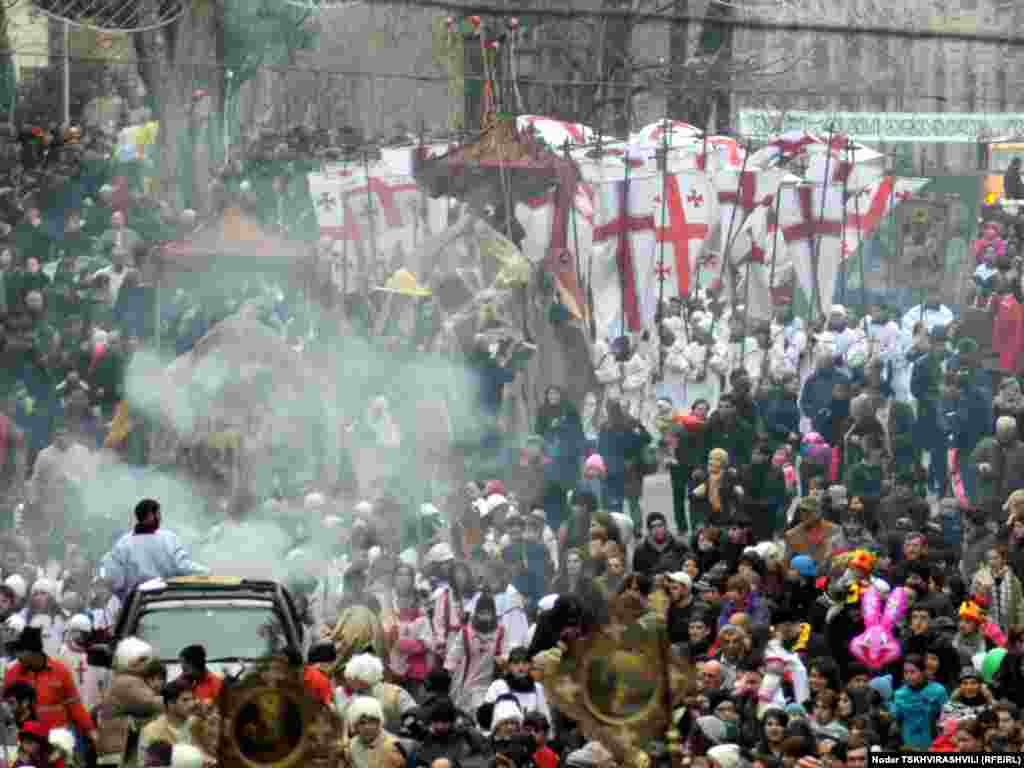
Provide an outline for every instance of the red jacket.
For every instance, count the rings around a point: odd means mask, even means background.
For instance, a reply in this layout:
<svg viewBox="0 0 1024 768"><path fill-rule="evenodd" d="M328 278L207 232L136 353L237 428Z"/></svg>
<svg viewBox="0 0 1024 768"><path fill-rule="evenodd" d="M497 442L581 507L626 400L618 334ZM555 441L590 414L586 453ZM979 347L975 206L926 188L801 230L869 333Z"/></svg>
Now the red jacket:
<svg viewBox="0 0 1024 768"><path fill-rule="evenodd" d="M307 690L311 695L319 700L326 706L331 706L333 699L333 691L329 679L320 669L313 665L310 665L305 668L304 675L304 683Z"/></svg>
<svg viewBox="0 0 1024 768"><path fill-rule="evenodd" d="M90 733L96 730L95 724L82 703L71 673L63 663L56 659L47 657L45 668L37 672L25 668L20 662L16 662L7 670L4 680L4 688L18 682L24 682L35 688L37 699L36 710L40 721L51 730L68 726L72 722L81 733Z"/></svg>
<svg viewBox="0 0 1024 768"><path fill-rule="evenodd" d="M220 695L223 685L223 680L219 675L208 671L205 678L193 687L193 695L196 700L205 703L210 703L215 701Z"/></svg>

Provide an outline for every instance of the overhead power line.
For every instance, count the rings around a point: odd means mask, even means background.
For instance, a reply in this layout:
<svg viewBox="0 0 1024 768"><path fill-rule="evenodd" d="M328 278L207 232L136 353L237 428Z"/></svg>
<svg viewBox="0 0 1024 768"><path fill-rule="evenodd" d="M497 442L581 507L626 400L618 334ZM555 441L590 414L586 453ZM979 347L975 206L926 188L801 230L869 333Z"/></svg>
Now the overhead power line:
<svg viewBox="0 0 1024 768"><path fill-rule="evenodd" d="M628 21L636 23L705 24L751 30L825 34L841 36L863 36L905 39L944 40L983 43L1016 47L1024 47L1024 37L997 33L976 33L945 29L899 28L876 25L859 25L790 21L771 21L762 19L694 14L675 14L625 9L543 8L510 4L502 6L476 2L460 3L447 0L370 0L369 5L400 5L418 8L443 10L456 15L482 15L527 18L559 18L569 20L591 18Z"/></svg>

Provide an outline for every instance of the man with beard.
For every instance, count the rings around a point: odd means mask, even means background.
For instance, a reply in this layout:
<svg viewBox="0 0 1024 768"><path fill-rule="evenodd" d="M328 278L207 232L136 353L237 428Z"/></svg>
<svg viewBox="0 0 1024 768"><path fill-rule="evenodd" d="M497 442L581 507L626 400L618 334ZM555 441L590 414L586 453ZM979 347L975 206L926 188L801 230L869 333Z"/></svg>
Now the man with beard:
<svg viewBox="0 0 1024 768"><path fill-rule="evenodd" d="M894 567L890 574L890 581L894 587L904 585L912 573L922 565L928 565L928 540L921 532L911 532L906 535L903 544L903 560ZM928 581L925 577L925 586Z"/></svg>
<svg viewBox="0 0 1024 768"><path fill-rule="evenodd" d="M509 694L515 697L524 712L533 711L540 712L551 722L552 716L547 701L543 685L534 681L531 672L531 661L526 649L518 646L509 652L505 666L505 674L492 682L485 695L484 706L492 706L501 697ZM549 733L549 737L553 737L553 733Z"/></svg>
<svg viewBox="0 0 1024 768"><path fill-rule="evenodd" d="M718 642L720 650L717 659L723 669L731 680L735 680L744 658L748 655L747 640L747 634L742 628L734 624L727 624L719 630Z"/></svg>
<svg viewBox="0 0 1024 768"><path fill-rule="evenodd" d="M688 549L685 544L672 535L667 526L666 516L660 512L650 512L647 517L647 534L637 549L633 559L633 568L636 572L652 575L659 571L680 571L688 553Z"/></svg>
<svg viewBox="0 0 1024 768"><path fill-rule="evenodd" d="M669 597L669 605L666 619L669 633L670 643L674 645L687 642L690 638L690 626L692 617L694 613L694 603L691 592L692 580L687 573L680 571L670 573L665 576L665 587Z"/></svg>

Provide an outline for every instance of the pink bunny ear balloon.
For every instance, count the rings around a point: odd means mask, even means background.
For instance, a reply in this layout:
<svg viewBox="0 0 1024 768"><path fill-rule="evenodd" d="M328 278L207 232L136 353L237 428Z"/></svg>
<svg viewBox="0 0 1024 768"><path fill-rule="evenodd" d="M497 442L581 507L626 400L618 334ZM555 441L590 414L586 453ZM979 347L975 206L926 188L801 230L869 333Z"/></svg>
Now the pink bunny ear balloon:
<svg viewBox="0 0 1024 768"><path fill-rule="evenodd" d="M901 646L893 634L893 630L905 614L909 604L909 596L906 589L901 587L892 591L882 613L881 596L877 588L872 586L862 595L862 613L866 627L865 631L853 639L849 645L850 652L856 659L870 669L879 670L899 659L902 654Z"/></svg>

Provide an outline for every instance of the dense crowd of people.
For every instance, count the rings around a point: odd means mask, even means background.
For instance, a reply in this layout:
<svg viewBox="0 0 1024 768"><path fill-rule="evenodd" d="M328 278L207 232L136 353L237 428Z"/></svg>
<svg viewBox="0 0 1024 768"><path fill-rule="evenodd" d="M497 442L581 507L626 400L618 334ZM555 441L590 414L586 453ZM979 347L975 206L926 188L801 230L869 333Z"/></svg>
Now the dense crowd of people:
<svg viewBox="0 0 1024 768"><path fill-rule="evenodd" d="M461 489L409 501L387 492L363 501L329 488L281 489L230 522L301 520L280 552L305 632L300 655L308 692L346 723L346 758L354 768L485 765L590 768L617 765L612 745L590 738L549 700L534 664L538 654L608 626L622 601L658 616L674 653L694 667L694 685L671 715L690 764L719 768L865 765L870 749L959 752L1024 751L1024 454L1019 337L999 330L1019 321L1019 278L997 226L976 244L978 304L992 310L997 371L982 366L983 352L952 310L932 295L912 308L831 306L828 316L811 325L783 310L771 322L753 323L715 291L664 304L652 332L595 343L591 392L577 404L561 388L549 387L526 435L510 432L499 417L505 394L519 374L508 348L481 333L466 356L483 428L477 448L488 455ZM123 600L145 580L208 573L164 523L158 501L139 502L131 530L75 530L81 488L74 472L107 451L131 466L148 464L148 430L118 428L127 367L137 350L159 338L178 355L191 349L214 325L246 304L302 354L309 326L300 302L269 281L249 281L214 301L179 290L158 315L148 266L154 245L195 232L196 216L155 204L121 169L53 227L53 214L30 202L0 249L0 320L3 325L0 436L4 538L0 544L0 619L6 644L3 697L18 765L123 764L198 766L216 764L220 742L208 723L226 682L207 663L202 637L180 651L181 675L171 678L146 637L121 639L111 672L88 664L88 648L110 638ZM373 391L353 407L354 427L387 443L390 418L396 435L415 433L418 424ZM307 225L280 219L290 183L282 177L249 207L282 232ZM442 331L437 317L424 310L412 331L384 328L417 355ZM644 494L647 476L668 473L672 500L663 506ZM367 300L364 331L382 308ZM360 488L358 465L345 489Z"/></svg>

